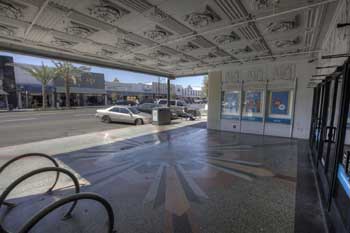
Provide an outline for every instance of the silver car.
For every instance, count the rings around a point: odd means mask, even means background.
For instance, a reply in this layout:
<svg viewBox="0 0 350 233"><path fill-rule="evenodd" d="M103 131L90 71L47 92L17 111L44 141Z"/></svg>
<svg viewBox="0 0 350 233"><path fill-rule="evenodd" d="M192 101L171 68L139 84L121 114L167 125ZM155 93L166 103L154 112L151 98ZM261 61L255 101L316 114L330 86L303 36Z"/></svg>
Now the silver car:
<svg viewBox="0 0 350 233"><path fill-rule="evenodd" d="M113 106L106 109L101 109L97 110L96 117L100 119L101 119L101 121L106 123L115 122L120 122L131 123L136 125L140 125L144 124L149 123L152 121L152 116L149 114L140 112L136 107L122 106Z"/></svg>

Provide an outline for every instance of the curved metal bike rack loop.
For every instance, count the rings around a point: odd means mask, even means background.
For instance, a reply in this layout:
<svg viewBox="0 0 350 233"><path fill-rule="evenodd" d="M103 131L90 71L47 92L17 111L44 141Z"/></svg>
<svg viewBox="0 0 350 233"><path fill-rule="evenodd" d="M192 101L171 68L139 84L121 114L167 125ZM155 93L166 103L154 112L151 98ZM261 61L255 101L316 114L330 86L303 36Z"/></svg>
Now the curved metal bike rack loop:
<svg viewBox="0 0 350 233"><path fill-rule="evenodd" d="M0 176L5 169L6 168L13 163L21 159L29 157L42 157L47 159L51 161L54 165L54 166L58 168L59 166L58 162L53 158L45 154L41 153L28 153L16 157L8 161L0 167ZM59 176L60 172L58 172L57 171L56 176L54 183L47 192L49 193L50 192L53 190L59 179ZM13 207L14 206L10 203L6 203L5 201L5 205Z"/></svg>
<svg viewBox="0 0 350 233"><path fill-rule="evenodd" d="M20 177L10 184L4 191L1 195L0 198L0 209L6 198L13 189L19 184L29 178L35 175L42 173L54 171L59 173L63 173L70 177L74 183L75 187L75 192L78 193L80 192L80 187L79 182L75 175L71 172L66 169L57 167L44 167L46 168L41 168L30 172ZM64 216L64 218L69 218L77 203L77 201L74 201L74 202L68 211ZM0 224L0 232L7 232L7 231L3 229L1 222Z"/></svg>
<svg viewBox="0 0 350 233"><path fill-rule="evenodd" d="M114 213L112 208L108 201L106 200L102 197L96 194L92 193L81 193L77 194L74 194L61 199L51 204L42 210L37 214L30 219L21 229L18 233L27 233L43 218L56 209L66 204L71 202L75 202L75 204L78 200L85 199L94 200L102 204L105 208L107 212L109 220L108 223L108 233L117 233L114 229Z"/></svg>

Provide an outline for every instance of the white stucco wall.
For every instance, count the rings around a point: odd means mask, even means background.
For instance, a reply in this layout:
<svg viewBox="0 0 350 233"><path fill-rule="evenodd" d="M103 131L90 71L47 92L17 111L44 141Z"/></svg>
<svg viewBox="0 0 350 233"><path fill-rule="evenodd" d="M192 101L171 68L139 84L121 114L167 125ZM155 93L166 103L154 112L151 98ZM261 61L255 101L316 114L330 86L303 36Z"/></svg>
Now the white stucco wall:
<svg viewBox="0 0 350 233"><path fill-rule="evenodd" d="M265 131L262 130L262 123L245 121L241 121L242 126L240 131L240 123L236 120L220 119L221 105L221 84L223 73L232 70L237 70L237 66L228 67L228 66L220 70L211 72L209 74L209 94L208 129L218 129L235 132L239 131L249 133L263 134L277 136L289 136L291 126L278 124L265 123ZM295 99L295 103L293 135L294 138L308 138L311 116L311 112L313 93L312 89L306 88L309 79L315 71L315 65L307 62L307 60L300 61L296 61L272 62L260 65L267 69L271 67L282 66L286 64L290 64L295 65L295 71L293 74L297 80L297 85ZM238 67L240 71L245 70L249 72L251 70L257 70L258 65L242 65ZM264 79L269 79L268 75L272 72L266 72Z"/></svg>

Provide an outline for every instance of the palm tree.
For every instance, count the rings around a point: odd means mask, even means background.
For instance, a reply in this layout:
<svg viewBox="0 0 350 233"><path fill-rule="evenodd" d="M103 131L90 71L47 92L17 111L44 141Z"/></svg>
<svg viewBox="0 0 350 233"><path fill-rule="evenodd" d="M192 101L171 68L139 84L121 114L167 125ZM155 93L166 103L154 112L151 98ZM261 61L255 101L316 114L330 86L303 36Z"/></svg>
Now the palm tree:
<svg viewBox="0 0 350 233"><path fill-rule="evenodd" d="M46 90L48 83L55 78L55 72L53 68L49 67L42 62L41 66L30 66L16 65L18 66L40 82L42 86L42 108L45 109L46 109L47 105L47 101Z"/></svg>
<svg viewBox="0 0 350 233"><path fill-rule="evenodd" d="M70 108L70 87L72 83L77 83L77 81L81 76L84 73L90 71L90 68L85 66L75 67L72 63L68 62L59 62L51 61L54 63L55 67L55 71L56 75L62 77L64 81L65 90L66 102L65 100L66 107Z"/></svg>

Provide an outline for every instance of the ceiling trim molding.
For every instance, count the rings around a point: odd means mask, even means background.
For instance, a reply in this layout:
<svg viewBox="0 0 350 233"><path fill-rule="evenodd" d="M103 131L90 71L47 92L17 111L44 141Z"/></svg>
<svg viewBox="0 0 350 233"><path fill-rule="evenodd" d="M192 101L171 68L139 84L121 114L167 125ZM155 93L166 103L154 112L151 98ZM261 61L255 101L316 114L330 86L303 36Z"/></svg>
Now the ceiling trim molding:
<svg viewBox="0 0 350 233"><path fill-rule="evenodd" d="M169 72L156 70L145 68L135 68L135 66L124 64L117 64L114 62L109 62L106 60L100 61L96 59L90 59L85 56L80 56L76 54L67 54L64 52L61 53L56 51L50 51L43 49L31 48L18 44L12 44L10 45L0 41L0 51L16 53L39 57L52 59L63 60L81 64L103 67L107 68L118 69L134 72L145 74L149 74L151 75L168 77L169 76L174 76L174 74Z"/></svg>

